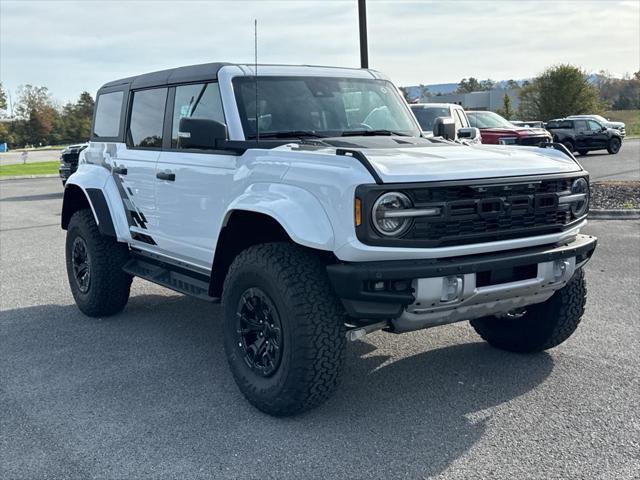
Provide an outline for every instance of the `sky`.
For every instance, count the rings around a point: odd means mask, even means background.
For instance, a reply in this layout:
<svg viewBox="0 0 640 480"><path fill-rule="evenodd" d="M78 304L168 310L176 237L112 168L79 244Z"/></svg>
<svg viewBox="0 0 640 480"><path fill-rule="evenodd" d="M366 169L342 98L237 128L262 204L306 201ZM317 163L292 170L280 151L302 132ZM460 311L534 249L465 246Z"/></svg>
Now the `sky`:
<svg viewBox="0 0 640 480"><path fill-rule="evenodd" d="M17 86L26 84L47 86L58 103L76 99L84 89L94 94L101 84L114 79L171 67L216 61L253 62L253 23L258 20L259 63L312 64L359 67L357 0L222 1L136 0L69 1L47 0L0 0L0 80L15 98ZM553 64L570 63L591 72L603 70L619 75L640 70L640 0L477 0L397 1L367 0L370 67L386 73L398 86L456 82L465 77L490 78L495 80L531 78Z"/></svg>

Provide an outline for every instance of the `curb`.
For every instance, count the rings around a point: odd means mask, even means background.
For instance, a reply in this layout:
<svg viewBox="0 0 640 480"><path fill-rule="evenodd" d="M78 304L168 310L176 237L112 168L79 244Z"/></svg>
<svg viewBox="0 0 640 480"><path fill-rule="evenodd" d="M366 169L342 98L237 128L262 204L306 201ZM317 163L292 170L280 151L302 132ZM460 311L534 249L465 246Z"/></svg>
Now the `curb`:
<svg viewBox="0 0 640 480"><path fill-rule="evenodd" d="M595 209L589 211L588 218L595 220L629 220L640 219L640 209Z"/></svg>
<svg viewBox="0 0 640 480"><path fill-rule="evenodd" d="M59 174L42 174L40 175L33 175L11 176L0 176L0 182L3 181L13 180L28 179L52 178L60 178Z"/></svg>

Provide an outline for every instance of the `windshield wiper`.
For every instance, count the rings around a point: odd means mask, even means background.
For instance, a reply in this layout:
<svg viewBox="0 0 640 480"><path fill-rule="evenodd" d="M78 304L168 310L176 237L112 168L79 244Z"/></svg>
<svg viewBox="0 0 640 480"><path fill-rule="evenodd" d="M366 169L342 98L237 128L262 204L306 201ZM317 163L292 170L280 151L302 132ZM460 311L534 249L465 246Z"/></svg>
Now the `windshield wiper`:
<svg viewBox="0 0 640 480"><path fill-rule="evenodd" d="M411 135L401 132L383 129L379 129L375 130L354 130L346 131L342 132L341 137L351 136L402 136L406 137Z"/></svg>
<svg viewBox="0 0 640 480"><path fill-rule="evenodd" d="M286 131L270 132L260 133L260 138L268 139L269 138L302 138L306 137L315 138L326 138L326 135L321 135L311 131L297 130L293 130L291 131ZM257 139L257 134L253 134L248 137L250 139Z"/></svg>

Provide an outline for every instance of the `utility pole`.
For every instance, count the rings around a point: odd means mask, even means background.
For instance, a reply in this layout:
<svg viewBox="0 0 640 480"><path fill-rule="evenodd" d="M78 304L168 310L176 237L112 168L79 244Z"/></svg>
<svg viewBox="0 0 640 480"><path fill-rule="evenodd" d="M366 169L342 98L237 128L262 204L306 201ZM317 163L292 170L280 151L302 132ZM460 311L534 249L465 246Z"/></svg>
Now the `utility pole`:
<svg viewBox="0 0 640 480"><path fill-rule="evenodd" d="M361 68L369 68L368 51L367 31L366 10L366 0L358 0L359 25L360 45L360 50Z"/></svg>

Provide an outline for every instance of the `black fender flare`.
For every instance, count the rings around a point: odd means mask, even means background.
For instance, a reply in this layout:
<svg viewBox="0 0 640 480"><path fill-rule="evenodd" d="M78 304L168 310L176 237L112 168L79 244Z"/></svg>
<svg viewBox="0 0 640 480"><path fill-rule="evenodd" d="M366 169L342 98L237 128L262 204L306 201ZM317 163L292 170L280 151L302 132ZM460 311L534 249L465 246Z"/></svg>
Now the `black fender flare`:
<svg viewBox="0 0 640 480"><path fill-rule="evenodd" d="M91 209L98 226L99 232L103 235L117 238L112 217L104 194L100 189L94 188L88 188L84 190L79 186L71 184L66 186L64 192L61 219L61 226L65 231L73 214L78 211L87 208Z"/></svg>

